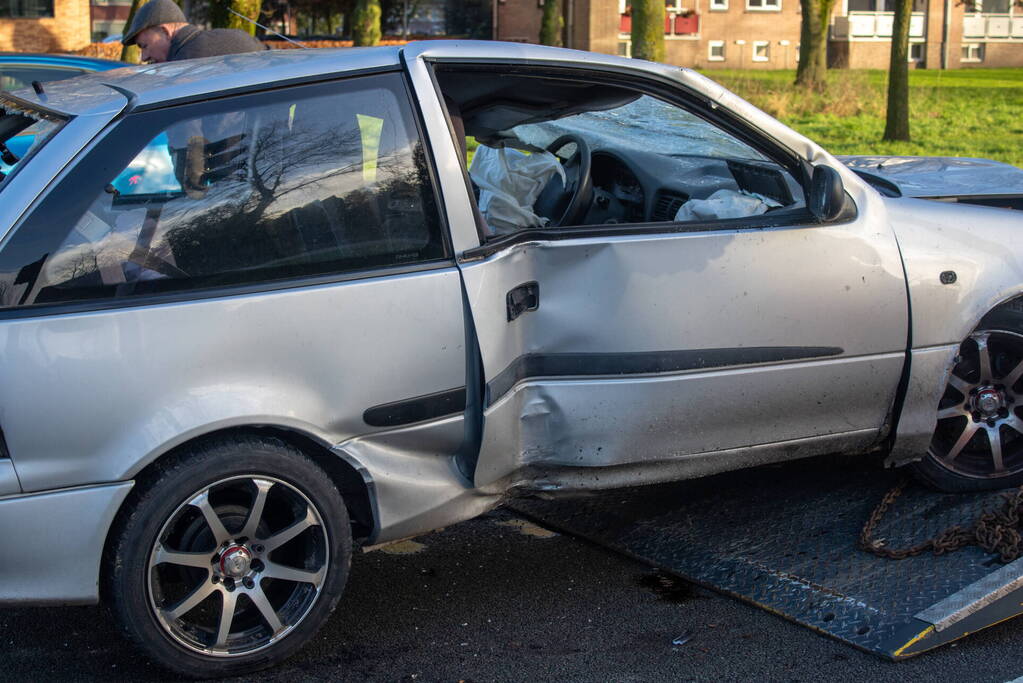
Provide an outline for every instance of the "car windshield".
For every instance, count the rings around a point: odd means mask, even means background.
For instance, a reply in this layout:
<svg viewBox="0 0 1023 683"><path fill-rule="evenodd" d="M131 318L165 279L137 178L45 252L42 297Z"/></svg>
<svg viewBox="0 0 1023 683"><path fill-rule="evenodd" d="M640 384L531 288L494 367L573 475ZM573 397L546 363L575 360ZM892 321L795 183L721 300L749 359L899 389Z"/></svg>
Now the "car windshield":
<svg viewBox="0 0 1023 683"><path fill-rule="evenodd" d="M45 144L64 123L63 119L55 115L32 108L16 100L4 97L0 99L0 188L4 185L8 177L21 165L27 157Z"/></svg>

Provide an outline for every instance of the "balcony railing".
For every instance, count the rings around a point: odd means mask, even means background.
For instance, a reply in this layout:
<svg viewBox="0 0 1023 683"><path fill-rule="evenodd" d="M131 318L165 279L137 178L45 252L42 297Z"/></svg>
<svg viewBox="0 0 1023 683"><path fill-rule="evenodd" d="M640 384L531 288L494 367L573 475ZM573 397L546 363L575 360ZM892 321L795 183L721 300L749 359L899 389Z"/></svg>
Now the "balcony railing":
<svg viewBox="0 0 1023 683"><path fill-rule="evenodd" d="M963 39L999 39L1018 38L1023 39L1023 16L1012 16L1008 14L988 14L979 13L965 15L963 19Z"/></svg>
<svg viewBox="0 0 1023 683"><path fill-rule="evenodd" d="M665 34L669 36L673 35L682 36L689 36L698 34L699 30L699 15L695 14L667 13L665 20ZM630 34L632 27L631 16L627 14L620 14L620 32L623 34Z"/></svg>
<svg viewBox="0 0 1023 683"><path fill-rule="evenodd" d="M894 12L874 12L850 11L847 16L841 16L835 17L832 27L832 37L840 39L854 39L891 38L893 30ZM910 38L922 38L925 33L925 14L921 12L913 12L910 18Z"/></svg>

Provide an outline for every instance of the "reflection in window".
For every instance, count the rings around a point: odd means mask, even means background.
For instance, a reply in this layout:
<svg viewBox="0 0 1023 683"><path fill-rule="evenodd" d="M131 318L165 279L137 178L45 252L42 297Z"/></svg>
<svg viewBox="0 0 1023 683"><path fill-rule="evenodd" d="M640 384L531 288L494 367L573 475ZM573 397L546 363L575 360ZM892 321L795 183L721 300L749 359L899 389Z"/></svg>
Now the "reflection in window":
<svg viewBox="0 0 1023 683"><path fill-rule="evenodd" d="M391 87L347 87L342 95L326 95L217 113L176 122L151 138L118 174L101 182L85 177L98 190L69 233L60 237L51 255L34 258L41 247L22 229L0 258L7 282L4 306L141 294L323 274L430 260L444 256L434 202L423 154L400 81L385 75L368 80L382 81Z"/></svg>

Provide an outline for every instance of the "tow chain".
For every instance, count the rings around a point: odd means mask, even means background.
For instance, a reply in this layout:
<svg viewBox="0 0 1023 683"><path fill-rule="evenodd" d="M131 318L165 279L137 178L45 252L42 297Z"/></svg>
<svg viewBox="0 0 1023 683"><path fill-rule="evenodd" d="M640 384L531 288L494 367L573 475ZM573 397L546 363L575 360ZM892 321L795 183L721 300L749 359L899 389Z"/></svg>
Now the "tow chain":
<svg viewBox="0 0 1023 683"><path fill-rule="evenodd" d="M949 553L969 545L976 545L990 553L997 553L1004 564L1023 556L1023 537L1021 533L1021 509L1023 505L1023 486L1013 492L1003 494L1004 501L1000 508L987 511L980 515L972 526L964 528L960 525L952 525L929 539L911 546L897 549L886 547L883 539L872 538L883 517L908 484L908 479L903 479L885 495L869 517L861 532L859 543L861 549L880 557L891 559L902 559L931 550L936 556Z"/></svg>

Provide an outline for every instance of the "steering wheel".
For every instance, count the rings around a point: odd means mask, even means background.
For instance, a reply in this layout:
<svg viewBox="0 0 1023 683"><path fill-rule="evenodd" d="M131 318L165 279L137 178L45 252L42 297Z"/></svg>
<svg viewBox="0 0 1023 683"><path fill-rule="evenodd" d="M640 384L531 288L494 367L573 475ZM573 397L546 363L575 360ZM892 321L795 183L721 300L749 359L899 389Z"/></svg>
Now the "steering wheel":
<svg viewBox="0 0 1023 683"><path fill-rule="evenodd" d="M576 150L574 154L562 163L567 182L563 183L560 174L555 174L543 189L534 204L534 211L537 215L548 218L551 226L564 226L578 224L585 216L591 204L592 192L591 169L591 155L589 146L583 138L574 134L565 134L558 138L545 149L549 152L554 153L571 143L575 144Z"/></svg>

